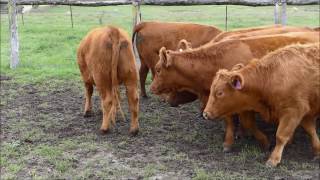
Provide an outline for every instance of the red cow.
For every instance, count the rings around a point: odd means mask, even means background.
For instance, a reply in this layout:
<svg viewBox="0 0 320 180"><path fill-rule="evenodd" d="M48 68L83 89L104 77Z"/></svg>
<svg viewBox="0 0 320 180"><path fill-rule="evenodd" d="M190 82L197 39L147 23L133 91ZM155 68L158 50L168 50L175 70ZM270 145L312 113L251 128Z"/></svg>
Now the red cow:
<svg viewBox="0 0 320 180"><path fill-rule="evenodd" d="M85 116L89 115L92 107L91 98L93 91L93 86L95 85L100 95L103 114L103 120L100 130L107 133L110 128L110 121L115 125L115 118L117 110L120 106L119 95L119 84L123 83L126 87L128 100L131 113L131 120L130 133L137 134L139 129L138 117L139 105L139 101L137 87L138 76L135 61L132 45L129 37L126 32L118 28L111 26L106 26L108 27L98 28L93 30L85 37L84 37L79 46L77 54L79 67L80 69L81 75L85 85L86 99L84 111Z"/></svg>

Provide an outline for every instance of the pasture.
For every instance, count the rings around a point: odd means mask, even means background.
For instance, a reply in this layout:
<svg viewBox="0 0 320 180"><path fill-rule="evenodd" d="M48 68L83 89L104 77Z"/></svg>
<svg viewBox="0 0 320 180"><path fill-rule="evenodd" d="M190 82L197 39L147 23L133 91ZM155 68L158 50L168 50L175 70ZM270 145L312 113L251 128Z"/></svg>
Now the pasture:
<svg viewBox="0 0 320 180"><path fill-rule="evenodd" d="M19 15L20 65L15 71L9 68L9 37L7 16L1 13L1 99L0 103L1 133L1 157L0 161L1 179L199 179L319 179L320 173L319 161L313 161L312 151L309 138L300 127L296 130L293 143L286 147L281 164L276 168L267 168L264 164L270 152L261 150L253 136L236 140L231 153L222 153L224 130L223 121L208 121L201 119L198 101L175 108L171 107L149 91L150 77L147 83L148 99L140 98L140 111L139 115L140 133L135 137L129 136L129 116L126 98L122 98L122 106L126 115L126 122L119 115L116 125L109 134L103 135L98 132L102 117L99 98L96 91L93 98L94 117L86 118L82 116L84 100L84 89L76 60L76 49L81 39L89 30L102 24L112 24L120 27L131 33L132 17L131 6L89 7L73 7L74 29L71 26L68 6L46 6L24 14L24 26ZM151 6L141 6L143 21L152 20L190 22L211 25L224 29L225 6L171 6L167 7ZM228 29L273 24L273 7L259 7L229 6ZM288 25L319 27L319 6L288 6ZM275 143L275 126L259 121L259 127L266 133L273 144ZM121 95L125 94L122 88Z"/></svg>

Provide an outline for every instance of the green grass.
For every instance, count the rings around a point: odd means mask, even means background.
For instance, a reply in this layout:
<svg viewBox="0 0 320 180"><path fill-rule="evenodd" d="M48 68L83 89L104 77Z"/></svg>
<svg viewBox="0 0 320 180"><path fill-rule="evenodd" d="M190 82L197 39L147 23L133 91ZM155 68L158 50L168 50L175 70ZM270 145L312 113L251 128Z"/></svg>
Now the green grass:
<svg viewBox="0 0 320 180"><path fill-rule="evenodd" d="M118 26L131 33L132 26L132 6L87 7L73 7L74 23L74 27L72 30L71 26L68 6L56 6L52 7L43 7L36 11L24 14L24 26L19 15L18 19L19 24L20 56L20 65L15 71L9 68L9 43L8 23L6 15L2 15L1 20L1 74L6 74L13 77L16 81L27 82L36 82L54 79L72 79L79 78L79 73L76 61L76 50L79 43L83 36L91 29L106 24L110 24ZM169 21L190 22L211 25L224 29L225 23L225 6L141 6L142 18L145 21L157 20L158 21ZM273 24L273 7L257 7L235 6L228 6L228 29ZM288 25L319 27L318 6L288 6Z"/></svg>

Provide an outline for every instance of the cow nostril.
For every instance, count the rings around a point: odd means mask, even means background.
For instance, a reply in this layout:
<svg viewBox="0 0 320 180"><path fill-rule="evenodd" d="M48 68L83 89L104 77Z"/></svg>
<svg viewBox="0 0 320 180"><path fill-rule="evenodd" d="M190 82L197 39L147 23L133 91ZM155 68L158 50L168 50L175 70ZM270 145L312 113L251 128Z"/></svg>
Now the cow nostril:
<svg viewBox="0 0 320 180"><path fill-rule="evenodd" d="M208 120L208 116L206 112L203 112L203 117L207 120Z"/></svg>

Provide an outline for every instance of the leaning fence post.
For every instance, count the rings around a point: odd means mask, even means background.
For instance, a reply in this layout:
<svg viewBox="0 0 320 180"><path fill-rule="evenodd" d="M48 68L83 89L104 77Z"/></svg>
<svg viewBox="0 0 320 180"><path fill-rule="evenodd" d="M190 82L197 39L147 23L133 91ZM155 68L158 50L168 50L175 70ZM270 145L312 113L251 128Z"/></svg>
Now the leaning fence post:
<svg viewBox="0 0 320 180"><path fill-rule="evenodd" d="M140 6L141 0L134 0L132 1L133 9L133 28L131 29L134 29L135 25L139 23L141 21L141 17Z"/></svg>
<svg viewBox="0 0 320 180"><path fill-rule="evenodd" d="M74 25L73 20L73 16L72 7L70 3L69 7L70 13L71 23L72 29Z"/></svg>
<svg viewBox="0 0 320 180"><path fill-rule="evenodd" d="M275 24L279 24L279 0L274 0L275 7L274 8L274 20Z"/></svg>
<svg viewBox="0 0 320 180"><path fill-rule="evenodd" d="M282 0L281 4L282 8L281 13L281 23L282 25L286 25L287 24L287 20L286 7L287 3L286 0Z"/></svg>
<svg viewBox="0 0 320 180"><path fill-rule="evenodd" d="M229 30L228 29L228 5L226 5L225 10L225 31Z"/></svg>
<svg viewBox="0 0 320 180"><path fill-rule="evenodd" d="M11 69L15 69L19 63L19 43L18 34L17 15L16 0L9 0L8 3L8 13L9 23L10 41L10 47L11 45L10 51L11 49L10 56L10 67Z"/></svg>

